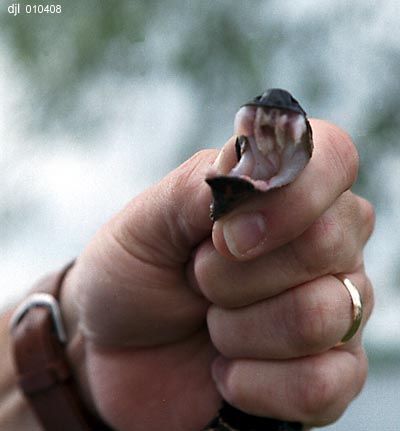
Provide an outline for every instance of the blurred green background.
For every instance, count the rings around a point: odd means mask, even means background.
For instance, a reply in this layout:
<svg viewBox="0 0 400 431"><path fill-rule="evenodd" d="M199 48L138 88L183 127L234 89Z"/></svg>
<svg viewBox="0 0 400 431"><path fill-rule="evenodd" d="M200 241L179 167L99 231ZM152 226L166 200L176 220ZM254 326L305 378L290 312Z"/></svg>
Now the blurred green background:
<svg viewBox="0 0 400 431"><path fill-rule="evenodd" d="M335 122L350 133L360 153L360 172L354 191L372 200L377 212L376 231L365 252L367 269L376 289L375 313L366 331L366 344L371 362L371 374L364 391L341 421L329 428L337 430L398 430L400 425L400 412L394 401L400 390L400 242L398 238L400 153L399 145L400 5L397 1L334 1L299 0L295 2L269 1L157 1L71 0L58 2L62 8L61 14L27 14L24 6L40 4L36 1L19 2L21 13L15 16L7 11L14 3L3 0L0 6L0 275L3 282L0 293L0 306L5 307L23 294L33 279L76 255L100 225L128 201L198 150L211 147L219 148L231 135L234 114L241 104L269 87L286 88L297 98L310 116Z"/></svg>

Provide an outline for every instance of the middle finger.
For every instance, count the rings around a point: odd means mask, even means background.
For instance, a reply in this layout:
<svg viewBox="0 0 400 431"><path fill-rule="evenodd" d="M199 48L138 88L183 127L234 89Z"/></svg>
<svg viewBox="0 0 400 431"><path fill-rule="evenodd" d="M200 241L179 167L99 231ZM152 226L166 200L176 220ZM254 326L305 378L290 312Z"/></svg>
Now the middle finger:
<svg viewBox="0 0 400 431"><path fill-rule="evenodd" d="M339 198L334 206L327 211L305 232L295 240L254 260L243 262L235 262L225 258L216 251L211 241L204 242L197 250L189 270L189 278L194 286L213 303L225 307L241 307L276 295L290 288L327 274L345 272L350 272L360 265L362 260L361 250L371 233L373 226L373 212L369 202L347 191Z"/></svg>

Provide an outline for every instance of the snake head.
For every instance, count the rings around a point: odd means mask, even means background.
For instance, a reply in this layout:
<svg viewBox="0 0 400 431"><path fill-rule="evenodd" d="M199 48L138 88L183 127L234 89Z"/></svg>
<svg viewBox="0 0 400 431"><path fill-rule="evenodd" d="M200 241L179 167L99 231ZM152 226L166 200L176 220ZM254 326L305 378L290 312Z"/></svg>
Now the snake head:
<svg viewBox="0 0 400 431"><path fill-rule="evenodd" d="M236 207L242 201L254 195L289 184L294 180L306 165L311 157L313 148L312 131L305 112L295 98L287 91L280 89L270 89L242 106L235 116L234 127L237 138L235 147L236 157L227 159L236 161L232 163L222 163L218 166L211 168L206 177L206 182L210 185L213 195L213 202L211 206L211 217L213 221L226 214Z"/></svg>

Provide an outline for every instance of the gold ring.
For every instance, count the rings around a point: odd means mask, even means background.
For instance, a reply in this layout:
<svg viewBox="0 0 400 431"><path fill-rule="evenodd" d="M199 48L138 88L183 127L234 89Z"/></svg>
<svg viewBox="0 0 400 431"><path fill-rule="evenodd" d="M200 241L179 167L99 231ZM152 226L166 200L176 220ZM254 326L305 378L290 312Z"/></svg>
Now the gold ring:
<svg viewBox="0 0 400 431"><path fill-rule="evenodd" d="M335 275L335 277L341 281L344 285L349 293L352 303L352 314L353 320L351 326L347 332L341 340L335 347L341 346L351 340L358 330L360 326L362 320L363 310L363 306L361 296L357 288L348 278Z"/></svg>

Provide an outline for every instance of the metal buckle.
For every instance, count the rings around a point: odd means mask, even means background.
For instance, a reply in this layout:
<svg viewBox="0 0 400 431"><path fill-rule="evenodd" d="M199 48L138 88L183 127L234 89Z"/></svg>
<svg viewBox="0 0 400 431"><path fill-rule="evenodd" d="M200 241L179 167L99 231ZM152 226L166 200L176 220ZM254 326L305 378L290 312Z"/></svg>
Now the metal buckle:
<svg viewBox="0 0 400 431"><path fill-rule="evenodd" d="M62 344L66 344L67 338L64 324L63 322L59 305L56 299L52 295L45 293L33 293L26 298L16 309L13 314L10 321L10 329L13 330L19 323L30 309L37 307L47 307L50 311L56 334L58 339Z"/></svg>

